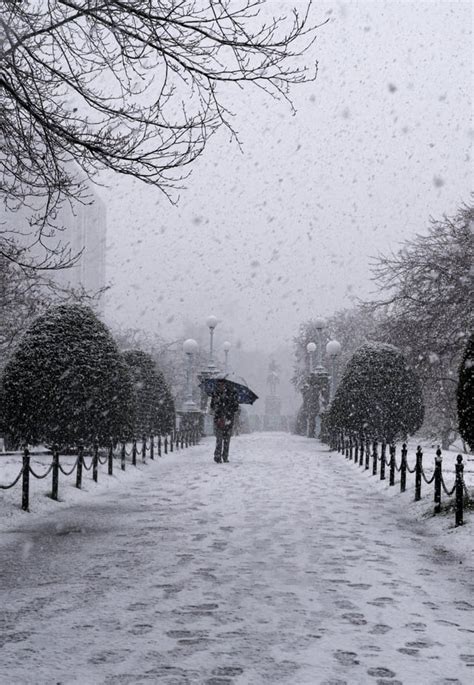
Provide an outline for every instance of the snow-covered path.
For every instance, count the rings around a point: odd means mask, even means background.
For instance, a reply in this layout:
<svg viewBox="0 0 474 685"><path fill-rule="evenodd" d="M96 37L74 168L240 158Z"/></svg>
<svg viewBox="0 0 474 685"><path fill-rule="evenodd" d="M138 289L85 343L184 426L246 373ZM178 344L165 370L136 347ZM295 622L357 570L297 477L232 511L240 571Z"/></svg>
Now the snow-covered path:
<svg viewBox="0 0 474 685"><path fill-rule="evenodd" d="M128 684L141 683L228 685L287 683L298 685L373 683L378 685L471 683L474 676L474 606L471 570L452 556L436 549L436 540L426 534L425 526L405 521L399 499L388 499L356 472L349 474L343 456L333 455L315 441L284 434L254 434L233 439L230 464L216 465L211 459L212 441L166 457L144 468L143 478L124 482L85 505L61 506L56 517L48 514L10 533L0 549L0 680L1 684L40 683Z"/></svg>

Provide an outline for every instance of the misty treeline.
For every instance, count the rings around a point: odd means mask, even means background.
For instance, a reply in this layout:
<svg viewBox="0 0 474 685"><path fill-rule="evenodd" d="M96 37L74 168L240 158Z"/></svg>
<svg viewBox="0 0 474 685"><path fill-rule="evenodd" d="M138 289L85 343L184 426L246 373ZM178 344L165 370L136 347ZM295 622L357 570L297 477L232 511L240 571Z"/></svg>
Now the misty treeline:
<svg viewBox="0 0 474 685"><path fill-rule="evenodd" d="M89 182L105 171L132 177L155 187L174 202L194 162L201 155L213 134L223 126L238 141L237 131L229 105L246 88L260 88L271 97L289 99L290 85L314 80L318 66L302 59L315 37L317 27L308 24L309 2L301 2L284 17L274 18L272 4L266 0L109 0L105 2L77 2L73 0L14 0L0 2L1 108L0 148L3 204L14 213L21 210L20 223L8 219L0 224L0 255L26 268L53 269L72 265L78 257L61 239L63 205L92 202Z"/></svg>
<svg viewBox="0 0 474 685"><path fill-rule="evenodd" d="M341 343L341 353L337 363L339 379L344 378L344 373L355 353L366 343L383 343L395 346L402 354L409 369L415 373L421 385L424 408L424 420L420 431L427 437L439 441L445 449L459 436L458 395L468 391L459 387L460 364L469 344L472 353L473 314L472 299L472 280L474 221L474 205L463 205L455 215L432 220L427 228L413 239L405 242L398 251L373 258L372 277L377 295L371 300L358 302L354 307L337 311L327 319L327 327L323 332L324 340L323 351L328 340L335 339ZM311 341L318 341L318 332L312 319L302 324L295 340L296 350L296 363L293 381L298 389L302 389L308 375L308 355L305 346ZM466 370L472 387L471 361L465 361ZM466 400L471 406L472 417L472 396ZM329 370L332 362L328 359L326 365ZM472 418L469 429L472 433Z"/></svg>

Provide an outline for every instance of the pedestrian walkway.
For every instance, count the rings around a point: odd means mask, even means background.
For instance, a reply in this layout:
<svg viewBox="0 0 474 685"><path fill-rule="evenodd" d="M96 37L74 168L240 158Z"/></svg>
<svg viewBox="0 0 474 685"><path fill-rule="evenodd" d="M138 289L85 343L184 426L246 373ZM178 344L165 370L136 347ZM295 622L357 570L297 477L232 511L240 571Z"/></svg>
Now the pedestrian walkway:
<svg viewBox="0 0 474 685"><path fill-rule="evenodd" d="M32 518L28 526L10 533L0 549L0 683L4 685L68 683L120 685L140 683L226 685L269 684L320 685L367 684L444 685L474 681L474 607L471 569L440 549L423 526L406 520L398 500L390 500L356 471L349 473L344 458L311 439L269 433L233 438L229 464L214 464L210 438L195 448L169 455L144 468L142 479L124 482L86 506L59 504L57 517Z"/></svg>

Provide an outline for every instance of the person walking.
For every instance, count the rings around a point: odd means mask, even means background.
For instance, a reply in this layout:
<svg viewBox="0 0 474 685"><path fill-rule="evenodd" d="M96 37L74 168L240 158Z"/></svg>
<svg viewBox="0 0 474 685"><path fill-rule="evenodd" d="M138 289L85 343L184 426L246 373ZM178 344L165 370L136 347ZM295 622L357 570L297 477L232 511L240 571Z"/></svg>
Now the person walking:
<svg viewBox="0 0 474 685"><path fill-rule="evenodd" d="M238 395L236 390L223 379L219 379L216 384L216 387L211 399L211 409L214 413L214 429L216 440L214 459L215 463L228 462L230 441L232 433L235 414L239 408Z"/></svg>

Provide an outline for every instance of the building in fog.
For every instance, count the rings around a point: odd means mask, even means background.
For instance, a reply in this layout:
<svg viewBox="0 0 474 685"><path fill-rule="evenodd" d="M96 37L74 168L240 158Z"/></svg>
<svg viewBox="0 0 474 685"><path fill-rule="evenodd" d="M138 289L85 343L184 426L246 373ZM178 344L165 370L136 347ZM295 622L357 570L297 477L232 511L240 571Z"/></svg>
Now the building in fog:
<svg viewBox="0 0 474 685"><path fill-rule="evenodd" d="M106 281L105 267L106 249L106 208L104 203L97 194L89 191L91 196L90 203L84 205L77 203L73 211L69 206L61 212L61 222L66 228L61 234L61 240L64 244L68 243L73 255L81 252L81 256L75 265L69 269L58 271L55 277L61 285L65 285L75 288L82 287L93 293L105 287Z"/></svg>
<svg viewBox="0 0 474 685"><path fill-rule="evenodd" d="M87 204L76 202L73 209L67 202L62 208L55 222L62 229L57 231L53 239L48 239L49 244L53 246L59 242L70 249L71 255L81 254L75 265L69 268L50 272L49 274L59 285L74 288L83 288L92 294L102 289L106 285L105 262L107 229L105 204L93 190L89 187ZM28 234L28 211L21 208L14 212L0 208L0 220L3 230L7 229L16 242L21 245L27 245L33 241L33 236ZM31 256L40 260L45 254L40 245L32 245L31 250Z"/></svg>

